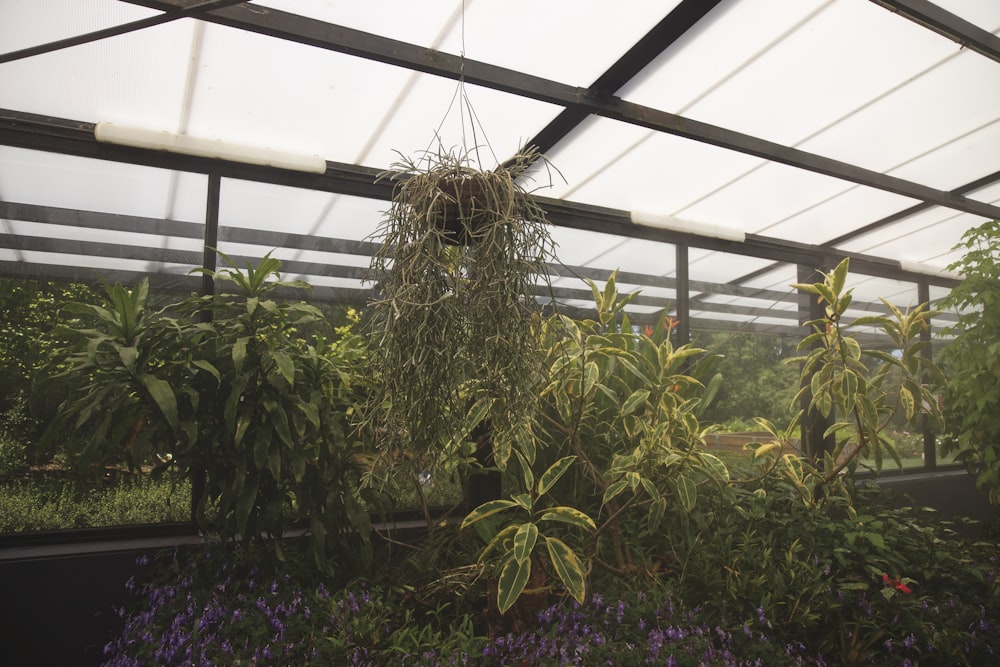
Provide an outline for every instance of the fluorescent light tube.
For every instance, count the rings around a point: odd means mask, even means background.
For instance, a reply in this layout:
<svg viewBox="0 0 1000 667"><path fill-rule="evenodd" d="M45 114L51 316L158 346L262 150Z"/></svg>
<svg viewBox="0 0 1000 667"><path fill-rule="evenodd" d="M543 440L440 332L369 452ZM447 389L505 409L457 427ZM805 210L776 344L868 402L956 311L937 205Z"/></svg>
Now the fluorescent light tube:
<svg viewBox="0 0 1000 667"><path fill-rule="evenodd" d="M685 220L681 220L670 216L633 211L630 214L631 220L634 224L701 236L717 238L741 243L745 241L745 235L743 231L731 228Z"/></svg>
<svg viewBox="0 0 1000 667"><path fill-rule="evenodd" d="M962 280L966 277L964 275L928 265L918 261L901 259L899 260L900 268L905 271L915 273L958 280Z"/></svg>
<svg viewBox="0 0 1000 667"><path fill-rule="evenodd" d="M312 173L326 173L326 161L321 156L300 154L264 147L241 145L217 140L101 122L95 126L94 134L97 141L133 147L164 151L206 158L218 159Z"/></svg>

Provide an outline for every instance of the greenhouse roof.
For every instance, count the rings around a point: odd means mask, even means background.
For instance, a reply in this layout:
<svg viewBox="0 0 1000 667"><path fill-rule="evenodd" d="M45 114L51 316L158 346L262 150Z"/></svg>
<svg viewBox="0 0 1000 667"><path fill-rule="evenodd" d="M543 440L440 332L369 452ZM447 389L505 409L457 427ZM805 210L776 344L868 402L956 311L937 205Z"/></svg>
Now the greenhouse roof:
<svg viewBox="0 0 1000 667"><path fill-rule="evenodd" d="M630 0L615 3L595 0L386 0L378 2L299 0L3 0L0 27L0 274L22 276L131 279L144 274L180 284L201 261L206 230L218 224L218 248L237 257L259 257L273 248L290 276L304 278L331 297L362 304L371 286L363 278L391 185L374 179L403 155L414 155L437 146L466 148L490 168L530 143L543 149L556 170L537 170L535 182L559 247L553 293L568 308L585 305L589 292L579 277L602 279L619 267L622 290L643 289L633 308L639 318L674 303L679 279L690 286L691 319L702 326L780 332L797 325L798 264L820 269L850 255L859 311L885 297L905 307L918 301L918 284L937 299L955 282L944 270L961 255L953 249L963 233L1000 213L1000 3L969 0ZM171 152L150 148L149 139L192 142Z"/></svg>

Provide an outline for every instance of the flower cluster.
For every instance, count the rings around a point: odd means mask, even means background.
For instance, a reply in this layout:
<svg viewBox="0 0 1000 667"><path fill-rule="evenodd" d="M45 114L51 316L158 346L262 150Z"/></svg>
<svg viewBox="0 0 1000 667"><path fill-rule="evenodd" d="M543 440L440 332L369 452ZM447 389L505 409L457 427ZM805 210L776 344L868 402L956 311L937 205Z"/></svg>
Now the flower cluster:
<svg viewBox="0 0 1000 667"><path fill-rule="evenodd" d="M763 609L758 610L757 618L745 624L741 631L734 633L720 626L710 626L698 621L698 609L686 610L669 594L653 596L638 591L627 598L608 600L596 593L582 606L576 603L555 605L539 613L537 628L527 633L498 637L484 647L483 654L486 664L503 666L524 664L560 666L579 665L664 665L676 667L702 665L745 667L760 665L826 665L820 656L811 656L800 642L784 643L769 636L769 624Z"/></svg>

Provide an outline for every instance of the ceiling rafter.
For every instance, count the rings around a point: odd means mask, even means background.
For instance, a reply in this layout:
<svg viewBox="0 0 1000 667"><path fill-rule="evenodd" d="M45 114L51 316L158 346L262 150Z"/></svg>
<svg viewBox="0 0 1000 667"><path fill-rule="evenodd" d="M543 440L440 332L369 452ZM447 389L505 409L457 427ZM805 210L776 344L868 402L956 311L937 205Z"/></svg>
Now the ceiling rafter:
<svg viewBox="0 0 1000 667"><path fill-rule="evenodd" d="M392 197L392 185L384 180L376 182L379 171L373 168L329 162L325 174L310 174L254 165L195 157L161 151L133 148L97 142L93 135L94 123L55 118L0 108L0 144L149 166L202 173L219 173L223 176L280 185L386 200ZM543 197L536 197L550 223L565 227L675 244L680 243L709 250L740 254L787 263L814 261L818 267L833 258L850 257L855 270L876 275L906 277L896 261L749 233L743 243L633 224L627 211ZM931 277L931 283L954 287L956 281L943 277Z"/></svg>
<svg viewBox="0 0 1000 667"><path fill-rule="evenodd" d="M684 0L655 26L588 88L589 95L595 97L616 93L718 5L721 0ZM525 144L537 146L542 153L546 153L582 123L590 114L585 110L568 107Z"/></svg>
<svg viewBox="0 0 1000 667"><path fill-rule="evenodd" d="M927 0L870 0L874 3L890 11L898 14L959 44L964 47L1000 63L1000 37L954 14Z"/></svg>
<svg viewBox="0 0 1000 667"><path fill-rule="evenodd" d="M593 91L369 33L265 7L238 5L205 13L198 18L223 25L456 80L462 78L465 82L589 113L746 154L809 171L988 218L1000 218L1000 207L830 158L649 107L626 101L612 95L596 95ZM126 2L159 8L176 7L179 0L121 0Z"/></svg>
<svg viewBox="0 0 1000 667"><path fill-rule="evenodd" d="M183 18L191 18L212 10L246 2L249 0L208 0L203 2L188 3L183 7L172 7L165 9L158 15L59 40L14 51L0 54L0 64L6 63L100 40L129 33L163 24Z"/></svg>

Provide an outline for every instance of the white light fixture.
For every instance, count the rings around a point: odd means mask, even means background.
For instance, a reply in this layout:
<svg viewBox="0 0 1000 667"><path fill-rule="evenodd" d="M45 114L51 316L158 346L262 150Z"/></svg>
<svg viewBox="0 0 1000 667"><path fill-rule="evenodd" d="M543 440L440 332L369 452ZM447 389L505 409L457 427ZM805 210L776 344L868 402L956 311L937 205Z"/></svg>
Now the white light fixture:
<svg viewBox="0 0 1000 667"><path fill-rule="evenodd" d="M938 277L948 278L960 281L964 279L964 275L935 267L917 261L902 259L899 262L900 268L905 271L915 273Z"/></svg>
<svg viewBox="0 0 1000 667"><path fill-rule="evenodd" d="M745 235L743 231L731 228L679 219L670 216L633 211L630 214L631 220L634 224L701 236L717 238L741 243L745 241Z"/></svg>
<svg viewBox="0 0 1000 667"><path fill-rule="evenodd" d="M207 158L218 159L312 173L326 173L326 161L321 156L301 154L264 147L243 145L217 140L113 124L108 122L100 122L95 127L94 133L97 141L119 145L163 151Z"/></svg>

